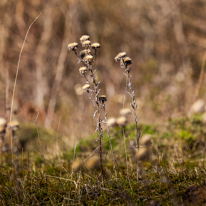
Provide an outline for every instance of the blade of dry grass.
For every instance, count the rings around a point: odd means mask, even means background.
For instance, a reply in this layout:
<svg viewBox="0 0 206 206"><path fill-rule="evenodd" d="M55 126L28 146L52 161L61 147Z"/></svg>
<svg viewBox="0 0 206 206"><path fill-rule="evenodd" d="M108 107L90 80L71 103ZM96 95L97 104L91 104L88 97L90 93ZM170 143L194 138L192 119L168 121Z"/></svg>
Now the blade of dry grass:
<svg viewBox="0 0 206 206"><path fill-rule="evenodd" d="M29 27L27 31L22 45L19 56L18 61L16 74L15 79L13 90L12 98L11 107L10 120L11 122L12 117L12 113L13 105L14 97L17 81L17 80L19 69L21 57L25 43L30 30L34 22L38 19L41 14L41 12L32 22Z"/></svg>
<svg viewBox="0 0 206 206"><path fill-rule="evenodd" d="M10 123L12 119L12 113L14 98L15 92L17 81L18 74L19 70L21 57L25 43L30 30L34 22L38 19L41 14L41 12L31 23L26 33L21 49L19 55L17 67L15 79L14 84L12 98L11 104L10 117ZM13 143L12 134L11 136L11 147L12 163L13 161Z"/></svg>

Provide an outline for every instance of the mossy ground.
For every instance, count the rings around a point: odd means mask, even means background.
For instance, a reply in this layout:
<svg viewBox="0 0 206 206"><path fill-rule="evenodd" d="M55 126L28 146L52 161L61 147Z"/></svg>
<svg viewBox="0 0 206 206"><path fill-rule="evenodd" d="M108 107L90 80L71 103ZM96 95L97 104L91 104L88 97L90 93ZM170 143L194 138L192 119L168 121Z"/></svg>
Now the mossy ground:
<svg viewBox="0 0 206 206"><path fill-rule="evenodd" d="M46 154L39 154L35 152L23 151L15 154L12 163L10 154L2 154L1 158L0 177L0 204L3 205L146 205L154 201L159 201L160 205L182 205L182 195L188 187L194 184L201 185L205 180L206 175L205 166L205 139L206 129L201 120L201 116L197 116L189 119L185 117L173 120L169 120L165 125L138 125L142 134L151 134L151 142L148 148L150 155L149 159L142 161L137 161L135 150L132 146L135 139L135 125L128 125L125 129L117 128L111 129L112 139L112 143L119 167L115 170L108 138L105 130L103 144L104 187L101 183L100 172L98 167L91 170L86 169L83 164L75 172L72 168L72 163L77 159L85 163L90 155L98 154L98 143L96 134L90 137L80 140L72 150L64 152L59 156L54 156L51 158L47 158Z"/></svg>

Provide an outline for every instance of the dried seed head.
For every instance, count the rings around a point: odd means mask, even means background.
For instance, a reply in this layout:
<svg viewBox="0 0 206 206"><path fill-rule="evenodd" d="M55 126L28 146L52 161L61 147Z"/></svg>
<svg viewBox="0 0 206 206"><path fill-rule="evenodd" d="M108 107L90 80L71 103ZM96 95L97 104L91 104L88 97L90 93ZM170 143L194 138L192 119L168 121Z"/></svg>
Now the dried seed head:
<svg viewBox="0 0 206 206"><path fill-rule="evenodd" d="M117 118L116 122L119 126L123 127L126 126L127 122L127 121L126 117L122 116L122 117Z"/></svg>
<svg viewBox="0 0 206 206"><path fill-rule="evenodd" d="M84 66L79 68L79 72L81 75L85 75L86 71L88 71L87 67Z"/></svg>
<svg viewBox="0 0 206 206"><path fill-rule="evenodd" d="M82 50L80 53L80 57L83 59L86 55L90 55L91 54L91 50L89 49L84 49L86 50Z"/></svg>
<svg viewBox="0 0 206 206"><path fill-rule="evenodd" d="M120 110L120 114L123 116L126 116L131 113L130 109L128 108L124 108Z"/></svg>
<svg viewBox="0 0 206 206"><path fill-rule="evenodd" d="M82 88L83 90L89 92L90 86L90 84L85 84Z"/></svg>
<svg viewBox="0 0 206 206"><path fill-rule="evenodd" d="M100 50L100 44L98 43L94 43L91 45L92 49L98 50L99 48Z"/></svg>
<svg viewBox="0 0 206 206"><path fill-rule="evenodd" d="M126 57L126 52L122 52L120 53L114 58L116 62L120 61L122 58Z"/></svg>
<svg viewBox="0 0 206 206"><path fill-rule="evenodd" d="M93 157L89 158L85 164L85 167L89 170L91 170L97 168L99 165L99 157L97 156L91 156Z"/></svg>
<svg viewBox="0 0 206 206"><path fill-rule="evenodd" d="M88 55L84 57L84 61L87 63L92 63L93 61L93 56L92 55Z"/></svg>
<svg viewBox="0 0 206 206"><path fill-rule="evenodd" d="M89 40L91 38L87 35L83 35L80 39L80 42L83 43L85 41Z"/></svg>
<svg viewBox="0 0 206 206"><path fill-rule="evenodd" d="M92 43L88 40L84 41L83 40L82 46L88 48L91 44Z"/></svg>
<svg viewBox="0 0 206 206"><path fill-rule="evenodd" d="M75 160L72 164L71 166L73 170L77 170L80 169L81 165L81 161L79 160Z"/></svg>
<svg viewBox="0 0 206 206"><path fill-rule="evenodd" d="M99 100L103 105L107 100L107 99L105 95L101 95L99 96Z"/></svg>
<svg viewBox="0 0 206 206"><path fill-rule="evenodd" d="M12 121L8 123L8 127L9 129L14 131L18 129L19 129L19 122L17 121Z"/></svg>
<svg viewBox="0 0 206 206"><path fill-rule="evenodd" d="M82 95L83 93L82 88L80 84L76 84L74 87L75 93L78 95Z"/></svg>
<svg viewBox="0 0 206 206"><path fill-rule="evenodd" d="M140 139L140 145L147 145L151 140L151 135L150 134L147 134L143 135Z"/></svg>
<svg viewBox="0 0 206 206"><path fill-rule="evenodd" d="M138 151L136 151L136 155L139 160L143 160L147 159L148 155L148 149L145 147L141 147L141 149L140 147Z"/></svg>
<svg viewBox="0 0 206 206"><path fill-rule="evenodd" d="M124 60L123 60L126 67L131 64L132 64L131 58L129 57L125 57Z"/></svg>
<svg viewBox="0 0 206 206"><path fill-rule="evenodd" d="M107 122L108 127L112 127L116 126L116 119L113 117L112 117L108 119Z"/></svg>
<svg viewBox="0 0 206 206"><path fill-rule="evenodd" d="M0 127L1 127L5 128L7 124L6 120L4 118L0 118Z"/></svg>
<svg viewBox="0 0 206 206"><path fill-rule="evenodd" d="M71 50L76 51L78 47L78 44L75 42L73 43L68 44L67 48L69 49L67 50Z"/></svg>

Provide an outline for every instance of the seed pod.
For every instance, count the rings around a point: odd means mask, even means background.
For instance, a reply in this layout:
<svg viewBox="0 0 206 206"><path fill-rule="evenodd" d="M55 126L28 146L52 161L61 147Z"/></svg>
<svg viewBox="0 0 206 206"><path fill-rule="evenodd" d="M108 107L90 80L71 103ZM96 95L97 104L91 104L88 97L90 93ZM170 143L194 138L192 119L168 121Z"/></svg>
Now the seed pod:
<svg viewBox="0 0 206 206"><path fill-rule="evenodd" d="M69 49L67 50L71 50L76 51L78 47L78 44L75 42L73 43L68 44L67 48Z"/></svg>
<svg viewBox="0 0 206 206"><path fill-rule="evenodd" d="M91 64L93 61L93 56L92 55L88 55L84 57L84 61L87 63Z"/></svg>
<svg viewBox="0 0 206 206"><path fill-rule="evenodd" d="M83 43L85 41L89 40L91 38L87 35L83 35L80 39L80 42Z"/></svg>
<svg viewBox="0 0 206 206"><path fill-rule="evenodd" d="M84 49L86 50L82 50L80 53L80 57L83 59L86 55L90 55L91 54L91 50L89 49Z"/></svg>
<svg viewBox="0 0 206 206"><path fill-rule="evenodd" d="M100 44L98 43L94 43L91 45L92 49L98 50L99 48L100 50Z"/></svg>
<svg viewBox="0 0 206 206"><path fill-rule="evenodd" d="M126 67L131 64L132 64L131 59L130 57L125 57L123 61Z"/></svg>
<svg viewBox="0 0 206 206"><path fill-rule="evenodd" d="M85 84L82 88L83 90L89 92L90 86L90 84Z"/></svg>
<svg viewBox="0 0 206 206"><path fill-rule="evenodd" d="M88 40L84 41L83 40L82 46L88 48L91 44L92 43Z"/></svg>
<svg viewBox="0 0 206 206"><path fill-rule="evenodd" d="M122 58L126 57L126 52L122 52L120 53L114 58L116 62L120 61Z"/></svg>
<svg viewBox="0 0 206 206"><path fill-rule="evenodd" d="M107 100L107 99L105 95L101 95L99 96L99 100L103 105Z"/></svg>
<svg viewBox="0 0 206 206"><path fill-rule="evenodd" d="M86 71L88 71L87 67L84 66L79 68L79 72L81 75L85 75Z"/></svg>

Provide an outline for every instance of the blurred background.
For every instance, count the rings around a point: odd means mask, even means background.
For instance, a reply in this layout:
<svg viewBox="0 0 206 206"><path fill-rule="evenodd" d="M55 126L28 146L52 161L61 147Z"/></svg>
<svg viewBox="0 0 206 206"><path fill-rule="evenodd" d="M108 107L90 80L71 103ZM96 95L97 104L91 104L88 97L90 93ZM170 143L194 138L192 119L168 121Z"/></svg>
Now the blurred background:
<svg viewBox="0 0 206 206"><path fill-rule="evenodd" d="M137 113L139 122L154 124L162 122L166 119L176 117L187 114L192 103L199 98L206 99L206 86L203 73L204 54L206 47L206 0L115 0L111 1L107 0L82 0L37 0L33 1L25 0L0 0L0 116L9 119L9 114L19 55L26 33L32 21L41 13L39 17L31 27L22 53L14 99L12 119L16 119L20 122L33 122L37 118L36 123L59 132L70 145L76 138L80 138L95 132L96 121L92 119L92 115L95 110L87 95L82 93L80 88L85 82L84 78L80 76L78 70L82 65L77 63L77 59L72 52L67 50L67 43L79 42L79 38L85 34L89 35L91 42L99 42L101 46L96 63L98 70L97 77L100 81L101 94L105 94L108 100L106 107L109 117L119 117L119 111L123 106L126 80L122 70L113 58L120 52L127 52L128 56L132 58L132 81L135 88L135 94L138 105ZM125 107L130 107L131 98L127 94L126 98Z"/></svg>

